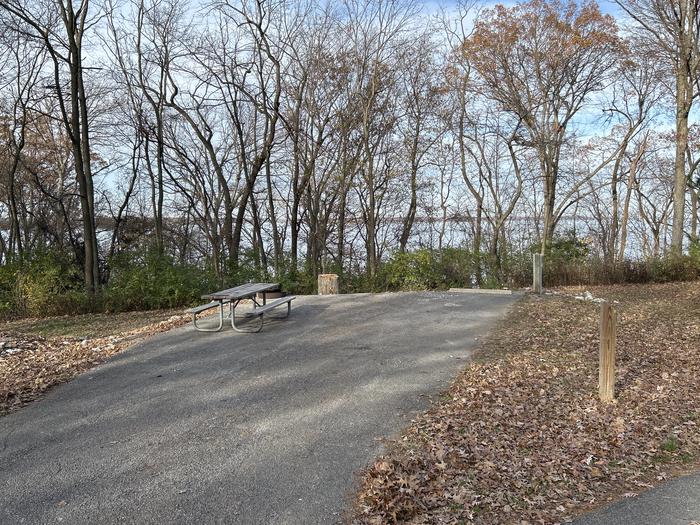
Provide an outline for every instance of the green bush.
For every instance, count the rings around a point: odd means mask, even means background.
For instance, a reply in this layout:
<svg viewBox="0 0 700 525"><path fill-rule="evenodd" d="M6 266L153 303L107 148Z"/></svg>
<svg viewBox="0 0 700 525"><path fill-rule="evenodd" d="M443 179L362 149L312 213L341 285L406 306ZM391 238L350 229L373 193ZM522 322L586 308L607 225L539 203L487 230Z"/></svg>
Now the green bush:
<svg viewBox="0 0 700 525"><path fill-rule="evenodd" d="M18 268L16 264L12 263L7 263L0 266L0 317L5 318L14 317L24 313L19 306L19 290L17 286Z"/></svg>
<svg viewBox="0 0 700 525"><path fill-rule="evenodd" d="M446 248L441 251L434 252L437 258L440 275L439 276L442 283L438 283L438 287L447 289L452 288L472 287L473 282L477 280L477 272L479 272L482 280L481 287L495 287L494 282L496 279L492 272L492 262L488 256L482 253L479 258L472 252L463 248ZM481 267L477 270L477 263Z"/></svg>
<svg viewBox="0 0 700 525"><path fill-rule="evenodd" d="M82 292L82 272L69 255L58 251L43 251L10 261L0 268L0 315L7 317L31 316L38 317L53 315L80 313L90 308Z"/></svg>
<svg viewBox="0 0 700 525"><path fill-rule="evenodd" d="M438 279L438 269L433 252L426 249L413 252L397 252L392 257L380 270L380 281L384 284L383 288L394 291L399 290L420 290L437 288Z"/></svg>
<svg viewBox="0 0 700 525"><path fill-rule="evenodd" d="M84 292L82 271L70 252L42 251L0 265L0 317L44 316L103 311L120 311L171 308L200 303L202 294L226 286L252 281L278 281L288 293L311 294L316 292L316 279L312 268L293 269L289 259L284 260L276 276L271 270L256 268L254 254L243 251L240 265L225 276L223 284L213 272L194 264L185 264L149 248L120 253L107 263L109 281L98 294L88 295ZM498 258L484 253L476 254L466 248L448 248L441 250L420 249L412 252L397 252L380 265L377 275L371 279L359 262L352 268L327 267L326 272L339 274L341 293L425 290L478 286L485 288L530 286L532 277L532 253L540 247L511 252L506 245ZM589 253L589 247L571 233L552 242L545 255L544 286L661 282L700 279L700 245L693 242L687 255L638 261L623 261L612 265Z"/></svg>
<svg viewBox="0 0 700 525"><path fill-rule="evenodd" d="M272 281L280 283L282 290L291 294L315 294L316 280L309 268L299 269L293 269L290 257L285 257L281 262L281 266L277 275L272 269L256 268L256 262L252 250L242 250L238 267L230 270L226 277L226 282L240 284L250 282L267 282ZM270 265L275 261L269 260Z"/></svg>
<svg viewBox="0 0 700 525"><path fill-rule="evenodd" d="M700 241L695 240L691 242L689 246L689 251L688 255L700 267Z"/></svg>
<svg viewBox="0 0 700 525"><path fill-rule="evenodd" d="M376 286L386 291L448 289L454 287L470 287L477 279L477 273L481 274L481 287L495 287L499 285L498 277L490 272L491 263L489 257L483 254L478 258L469 250L461 248L446 248L441 251L437 250L422 249L412 252L396 252L389 261L381 266Z"/></svg>
<svg viewBox="0 0 700 525"><path fill-rule="evenodd" d="M171 308L193 304L201 300L201 295L217 287L216 279L212 273L193 265L177 263L170 256L158 254L156 250L146 250L145 252L121 253L110 261L110 276L108 284L104 290L105 307L112 311L143 310L148 309Z"/></svg>
<svg viewBox="0 0 700 525"><path fill-rule="evenodd" d="M565 261L583 261L588 257L590 252L588 244L584 241L576 237L574 230L568 232L564 236L555 237L552 241L546 248L545 255L552 260Z"/></svg>
<svg viewBox="0 0 700 525"><path fill-rule="evenodd" d="M291 294L298 294L303 295L316 293L317 281L312 270L308 266L301 269L293 268L292 264L291 257L285 257L282 262L278 276L267 274L265 280L271 280L280 283L282 290ZM333 268L326 273L342 273Z"/></svg>

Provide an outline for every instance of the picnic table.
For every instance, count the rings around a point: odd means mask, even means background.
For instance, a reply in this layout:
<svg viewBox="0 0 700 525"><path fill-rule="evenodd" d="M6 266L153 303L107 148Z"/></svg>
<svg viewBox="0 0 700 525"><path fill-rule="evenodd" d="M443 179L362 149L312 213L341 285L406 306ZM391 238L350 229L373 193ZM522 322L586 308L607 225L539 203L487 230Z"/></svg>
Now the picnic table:
<svg viewBox="0 0 700 525"><path fill-rule="evenodd" d="M239 332L258 332L262 329L264 322L263 317L265 313L284 304L288 305L286 317L291 313L291 302L296 296L284 296L267 303L267 294L271 292L280 292L280 283L249 283L245 284L203 295L202 299L210 299L209 303L188 310L192 315L194 328L199 331L219 331L223 328L224 318L224 305L229 304L229 312L232 328ZM236 324L235 308L244 300L252 300L253 308L252 312L247 312L245 317L256 317L259 322L256 330L244 330ZM219 320L218 326L214 328L204 328L197 325L197 314L209 309L218 307ZM262 295L262 304L258 300L258 295Z"/></svg>

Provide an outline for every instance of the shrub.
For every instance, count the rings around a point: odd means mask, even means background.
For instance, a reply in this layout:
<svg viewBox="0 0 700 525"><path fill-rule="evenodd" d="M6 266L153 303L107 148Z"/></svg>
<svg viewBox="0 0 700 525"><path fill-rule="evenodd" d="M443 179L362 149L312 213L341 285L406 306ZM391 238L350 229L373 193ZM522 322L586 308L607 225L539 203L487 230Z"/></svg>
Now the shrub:
<svg viewBox="0 0 700 525"><path fill-rule="evenodd" d="M446 248L441 251L435 251L436 254L441 283L438 283L438 287L446 288L461 287L470 287L477 279L477 262L479 262L481 267L480 271L482 279L488 281L492 280L493 276L490 258L483 254L478 259L475 254L464 248Z"/></svg>
<svg viewBox="0 0 700 525"><path fill-rule="evenodd" d="M442 250L421 249L413 252L396 252L387 263L381 266L379 277L375 286L387 291L448 289L454 287L470 287L481 279L481 286L494 287L499 285L499 277L492 272L492 265L489 257L483 254L479 257L465 248L447 248ZM480 279L476 279L478 272Z"/></svg>
<svg viewBox="0 0 700 525"><path fill-rule="evenodd" d="M39 317L51 315L81 313L90 308L82 291L82 272L67 253L55 251L42 251L13 260L0 267L0 314L4 317L35 316Z"/></svg>
<svg viewBox="0 0 700 525"><path fill-rule="evenodd" d="M276 275L269 269L256 267L254 253L243 251L239 268L231 270L221 283L212 271L193 264L181 263L171 257L147 248L120 253L108 262L109 280L100 293L89 296L84 293L82 270L74 261L73 253L47 250L9 261L0 266L0 317L43 316L103 311L121 311L178 307L200 302L202 294L229 284L272 280L280 282L285 291L299 294L316 293L316 280L312 268L294 269L289 258L284 260ZM325 271L338 274L342 293L387 291L444 289L478 285L485 288L530 286L532 277L532 253L539 250L539 246L513 252L505 245L499 258L485 253L477 254L465 248L421 249L411 252L397 252L380 265L377 275L371 279L360 262L349 269L330 266ZM700 279L700 243L691 244L688 255L637 261L622 261L612 265L591 254L587 245L571 233L552 242L545 255L544 276L545 286L682 281Z"/></svg>
<svg viewBox="0 0 700 525"><path fill-rule="evenodd" d="M383 288L394 291L399 290L418 290L433 289L437 287L439 270L433 252L425 249L412 252L397 252L391 258L380 270L380 282L384 284Z"/></svg>
<svg viewBox="0 0 700 525"><path fill-rule="evenodd" d="M110 261L110 280L104 291L106 308L113 311L170 308L192 304L200 300L200 295L217 287L216 280L211 272L190 264L184 264L174 261L170 256L159 254L155 250L149 249L143 252L121 253Z"/></svg>
<svg viewBox="0 0 700 525"><path fill-rule="evenodd" d="M700 261L692 255L675 256L671 255L666 257L651 260L649 263L649 273L652 281L657 282L686 281L698 279L700 276Z"/></svg>
<svg viewBox="0 0 700 525"><path fill-rule="evenodd" d="M19 290L17 286L18 268L16 264L11 263L7 263L0 266L0 316L4 318L13 317L24 313L19 306Z"/></svg>

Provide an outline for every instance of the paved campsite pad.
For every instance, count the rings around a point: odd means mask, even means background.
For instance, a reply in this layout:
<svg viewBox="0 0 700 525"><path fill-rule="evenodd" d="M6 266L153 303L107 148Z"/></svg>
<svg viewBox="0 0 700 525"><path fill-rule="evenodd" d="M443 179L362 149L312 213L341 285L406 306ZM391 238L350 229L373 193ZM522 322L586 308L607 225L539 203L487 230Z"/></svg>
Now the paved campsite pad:
<svg viewBox="0 0 700 525"><path fill-rule="evenodd" d="M406 293L298 298L287 321L268 320L261 334L197 333L189 325L155 337L51 392L46 398L0 420L0 523L91 523L335 523L349 503L355 473L381 451L381 438L396 435L415 412L428 407L427 397L447 386L491 325L518 297L445 293Z"/></svg>

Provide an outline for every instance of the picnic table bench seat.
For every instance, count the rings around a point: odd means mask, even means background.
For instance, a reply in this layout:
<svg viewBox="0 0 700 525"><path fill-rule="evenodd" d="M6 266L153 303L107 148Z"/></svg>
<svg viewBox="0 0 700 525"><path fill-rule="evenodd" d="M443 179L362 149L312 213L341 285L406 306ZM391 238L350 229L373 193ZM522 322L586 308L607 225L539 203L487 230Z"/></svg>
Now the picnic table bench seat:
<svg viewBox="0 0 700 525"><path fill-rule="evenodd" d="M231 315L232 328L237 331L242 332L252 332L257 333L262 329L264 322L263 318L264 314L277 307L287 303L287 312L283 319L289 316L291 312L291 301L297 298L294 296L285 296L265 304L266 305L259 306L250 311L245 314L246 317L257 317L261 320L256 330L242 330L236 326L235 321L236 319L234 314Z"/></svg>
<svg viewBox="0 0 700 525"><path fill-rule="evenodd" d="M220 331L223 326L223 306L231 301L223 300L215 300L203 305L191 308L185 312L192 314L192 319L193 325L197 331L202 331L206 332L213 331ZM219 325L215 328L204 328L197 325L197 314L216 307L220 308Z"/></svg>
<svg viewBox="0 0 700 525"><path fill-rule="evenodd" d="M286 303L288 307L288 315L291 308L291 301L297 298L295 296L285 296L275 300L271 302L267 302L265 305L257 307L251 312L248 312L248 315L261 316L267 312L281 305Z"/></svg>
<svg viewBox="0 0 700 525"><path fill-rule="evenodd" d="M202 312L215 307L217 307L222 303L219 301L211 301L209 303L188 309L187 312L195 315ZM225 305L228 301L224 301Z"/></svg>

